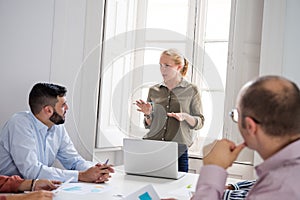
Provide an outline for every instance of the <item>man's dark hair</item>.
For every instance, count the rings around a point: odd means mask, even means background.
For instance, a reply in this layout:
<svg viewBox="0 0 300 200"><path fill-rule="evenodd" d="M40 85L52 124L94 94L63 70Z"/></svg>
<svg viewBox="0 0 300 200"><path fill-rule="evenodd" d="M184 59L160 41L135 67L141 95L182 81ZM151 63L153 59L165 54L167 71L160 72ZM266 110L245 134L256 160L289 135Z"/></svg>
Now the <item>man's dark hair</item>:
<svg viewBox="0 0 300 200"><path fill-rule="evenodd" d="M41 111L44 106L50 105L54 107L58 100L57 97L62 97L66 95L67 90L65 87L54 84L48 83L38 83L33 86L29 95L29 103L31 111L33 114L37 114Z"/></svg>
<svg viewBox="0 0 300 200"><path fill-rule="evenodd" d="M250 85L244 92L241 96L240 103L241 114L244 122L244 117L247 116L251 117L259 122L264 131L268 134L274 136L294 135L300 133L300 93L299 89L296 84L288 80L281 77L275 76L265 76L260 78L259 78Z"/></svg>

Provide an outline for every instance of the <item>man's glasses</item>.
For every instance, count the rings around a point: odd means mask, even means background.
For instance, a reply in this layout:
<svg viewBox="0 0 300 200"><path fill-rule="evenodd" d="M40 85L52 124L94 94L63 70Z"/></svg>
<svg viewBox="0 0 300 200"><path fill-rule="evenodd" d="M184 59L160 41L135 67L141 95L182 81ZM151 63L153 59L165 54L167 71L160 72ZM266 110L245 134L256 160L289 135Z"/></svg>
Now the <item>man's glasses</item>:
<svg viewBox="0 0 300 200"><path fill-rule="evenodd" d="M232 112L229 112L229 116L230 116L233 122L238 123L238 112L236 108L235 108L230 111Z"/></svg>
<svg viewBox="0 0 300 200"><path fill-rule="evenodd" d="M237 109L235 107L230 113L229 111L229 116L230 116L233 122L238 123L239 118L239 114ZM246 117L250 117L256 124L260 124L262 123L253 117L249 116Z"/></svg>

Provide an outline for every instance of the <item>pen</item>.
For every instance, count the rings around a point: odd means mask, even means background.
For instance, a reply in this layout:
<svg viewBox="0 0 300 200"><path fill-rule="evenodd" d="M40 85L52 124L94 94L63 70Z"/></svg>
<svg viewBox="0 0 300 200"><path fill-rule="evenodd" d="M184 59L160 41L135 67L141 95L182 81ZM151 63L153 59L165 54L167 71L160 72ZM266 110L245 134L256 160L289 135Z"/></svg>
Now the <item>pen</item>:
<svg viewBox="0 0 300 200"><path fill-rule="evenodd" d="M109 159L107 159L102 165L100 162L95 165L98 167L100 167L104 165L107 165L109 161ZM100 169L106 169L109 167L107 166L103 168Z"/></svg>
<svg viewBox="0 0 300 200"><path fill-rule="evenodd" d="M55 190L53 190L53 193L57 193L64 188L64 186L72 181L74 177L71 177L71 178L67 180L63 183Z"/></svg>
<svg viewBox="0 0 300 200"><path fill-rule="evenodd" d="M75 177L72 177L70 178L63 183L62 185L64 185L71 182L74 178Z"/></svg>

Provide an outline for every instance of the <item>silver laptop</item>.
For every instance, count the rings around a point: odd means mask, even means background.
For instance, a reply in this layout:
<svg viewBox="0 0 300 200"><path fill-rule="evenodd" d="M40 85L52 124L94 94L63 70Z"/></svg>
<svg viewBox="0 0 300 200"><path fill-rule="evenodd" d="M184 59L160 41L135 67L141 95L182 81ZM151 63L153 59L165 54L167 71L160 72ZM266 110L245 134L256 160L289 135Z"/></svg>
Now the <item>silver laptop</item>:
<svg viewBox="0 0 300 200"><path fill-rule="evenodd" d="M124 163L124 171L128 174L149 176L174 179L178 179L182 177L187 173L183 172L178 172L178 144L175 142L164 141L148 140L125 138L123 139Z"/></svg>

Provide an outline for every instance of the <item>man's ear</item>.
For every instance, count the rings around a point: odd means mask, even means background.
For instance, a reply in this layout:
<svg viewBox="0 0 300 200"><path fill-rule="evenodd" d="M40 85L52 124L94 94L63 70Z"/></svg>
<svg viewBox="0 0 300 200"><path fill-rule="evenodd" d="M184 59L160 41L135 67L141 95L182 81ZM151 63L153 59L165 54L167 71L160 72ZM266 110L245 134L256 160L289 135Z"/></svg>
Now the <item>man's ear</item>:
<svg viewBox="0 0 300 200"><path fill-rule="evenodd" d="M257 125L254 120L250 117L245 117L245 126L247 127L245 127L249 134L251 134L255 135L257 132Z"/></svg>
<svg viewBox="0 0 300 200"><path fill-rule="evenodd" d="M45 106L43 108L44 113L49 114L47 115L52 115L53 113L53 107L49 105Z"/></svg>

